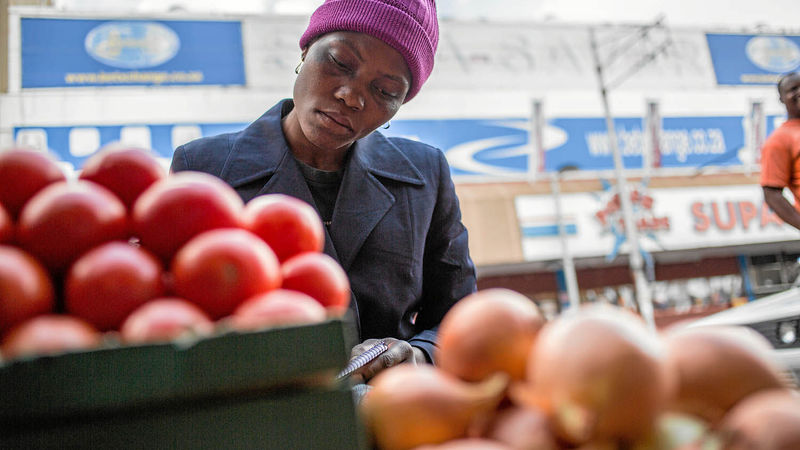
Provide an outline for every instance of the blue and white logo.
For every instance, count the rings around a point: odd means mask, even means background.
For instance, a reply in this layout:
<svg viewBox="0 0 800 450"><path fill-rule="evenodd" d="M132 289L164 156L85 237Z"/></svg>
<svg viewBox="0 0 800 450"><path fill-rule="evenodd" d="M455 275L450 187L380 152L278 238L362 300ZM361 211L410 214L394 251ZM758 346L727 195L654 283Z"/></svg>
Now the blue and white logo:
<svg viewBox="0 0 800 450"><path fill-rule="evenodd" d="M91 57L100 62L117 68L132 69L147 68L159 65L168 61L174 57L180 48L180 40L177 34L170 28L160 23L140 21L115 21L102 24L92 29L86 36L84 45L87 52Z"/></svg>
<svg viewBox="0 0 800 450"><path fill-rule="evenodd" d="M751 62L760 68L769 71L782 73L795 69L800 63L800 47L794 42L784 37L778 36L758 36L750 39L746 45L746 53Z"/></svg>

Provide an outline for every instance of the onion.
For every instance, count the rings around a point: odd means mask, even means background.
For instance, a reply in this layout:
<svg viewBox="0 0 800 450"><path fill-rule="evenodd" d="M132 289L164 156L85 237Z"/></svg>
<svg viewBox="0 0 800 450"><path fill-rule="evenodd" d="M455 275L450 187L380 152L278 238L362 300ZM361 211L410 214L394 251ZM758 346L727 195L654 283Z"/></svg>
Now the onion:
<svg viewBox="0 0 800 450"><path fill-rule="evenodd" d="M652 449L663 450L684 450L719 449L715 445L716 437L710 434L707 423L701 419L690 415L666 412L660 415L656 422L655 428L651 434L628 444L627 448L634 450L648 450ZM581 450L593 449L598 450L606 448L613 450L618 449L618 444L614 442L606 442L602 443L592 443L591 447L582 446Z"/></svg>
<svg viewBox="0 0 800 450"><path fill-rule="evenodd" d="M671 328L664 333L663 339L667 346L668 360L677 376L677 388L669 406L670 410L694 415L707 421L712 425L717 423L727 411L743 398L762 389L786 387L780 368L766 357L773 351L767 339L748 328L732 326L718 326L701 328Z"/></svg>
<svg viewBox="0 0 800 450"><path fill-rule="evenodd" d="M461 439L452 440L438 445L425 445L417 448L414 450L518 450L517 448L509 446L500 442L482 438L463 438Z"/></svg>
<svg viewBox="0 0 800 450"><path fill-rule="evenodd" d="M794 449L800 448L800 396L794 391L775 389L762 391L747 397L739 402L722 420L720 425L719 434L723 441L725 450L744 450L748 449L771 450Z"/></svg>
<svg viewBox="0 0 800 450"><path fill-rule="evenodd" d="M574 314L563 315L546 324L540 332L528 364L529 396L517 395L522 402L536 404L545 411L557 436L568 443L580 444L595 440L633 441L651 432L656 419L666 402L671 384L663 346L657 334L649 329L639 317L621 308L599 305L585 307Z"/></svg>
<svg viewBox="0 0 800 450"><path fill-rule="evenodd" d="M493 288L480 291L467 296L453 306L444 317L439 327L437 363L441 369L467 381L480 381L498 371L506 372L513 380L524 380L528 356L545 319L534 302L523 295L511 290L499 288Z"/></svg>
<svg viewBox="0 0 800 450"><path fill-rule="evenodd" d="M613 441L594 441L583 444L574 450L619 450L620 446ZM631 446L627 446L623 448L636 448ZM639 450L638 448L634 450Z"/></svg>
<svg viewBox="0 0 800 450"><path fill-rule="evenodd" d="M372 388L364 397L360 405L360 410L379 447L384 450L396 450L409 449L425 444L437 444L464 437L472 424L494 410L503 398L508 381L508 375L499 373L480 383L467 383L433 366L425 365L401 364L380 372L371 382Z"/></svg>
<svg viewBox="0 0 800 450"><path fill-rule="evenodd" d="M238 306L234 312L228 319L231 326L238 330L256 330L279 326L302 325L323 322L327 316L326 308L313 298L302 292L279 288L268 292L251 297Z"/></svg>
<svg viewBox="0 0 800 450"><path fill-rule="evenodd" d="M535 408L512 405L498 411L491 421L485 434L486 438L504 443L517 450L555 450L559 448L555 438L549 426L547 418L541 410Z"/></svg>
<svg viewBox="0 0 800 450"><path fill-rule="evenodd" d="M715 436L709 434L705 422L692 416L666 413L658 418L655 429L653 433L634 442L630 442L623 444L615 440L593 441L582 445L575 450L618 450L622 448L630 450L723 450L719 447Z"/></svg>

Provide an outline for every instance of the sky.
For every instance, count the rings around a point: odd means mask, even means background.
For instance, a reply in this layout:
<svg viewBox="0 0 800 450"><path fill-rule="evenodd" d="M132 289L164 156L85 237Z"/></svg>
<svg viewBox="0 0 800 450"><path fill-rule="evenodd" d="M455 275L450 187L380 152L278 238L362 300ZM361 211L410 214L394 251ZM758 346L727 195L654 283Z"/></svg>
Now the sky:
<svg viewBox="0 0 800 450"><path fill-rule="evenodd" d="M734 29L750 32L757 31L793 34L800 34L800 0L438 0L437 5L440 17L467 20L558 22L565 23L648 23L663 15L666 24L673 26L697 26ZM52 0L59 9L98 10L125 10L141 12L163 12L171 10L241 14L274 13L308 15L323 0Z"/></svg>

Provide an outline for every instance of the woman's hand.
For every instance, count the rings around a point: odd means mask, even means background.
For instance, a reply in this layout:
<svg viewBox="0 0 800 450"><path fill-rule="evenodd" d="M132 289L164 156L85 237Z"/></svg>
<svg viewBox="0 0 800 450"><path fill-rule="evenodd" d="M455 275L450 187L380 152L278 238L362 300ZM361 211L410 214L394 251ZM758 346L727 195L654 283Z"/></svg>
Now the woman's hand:
<svg viewBox="0 0 800 450"><path fill-rule="evenodd" d="M402 363L423 364L427 362L424 352L421 349L414 347L406 341L392 338L386 338L382 340L387 344L388 349L372 361L352 374L351 378L355 382L367 382L381 371L388 368ZM379 339L369 339L355 346L351 351L351 358L358 356L380 341Z"/></svg>

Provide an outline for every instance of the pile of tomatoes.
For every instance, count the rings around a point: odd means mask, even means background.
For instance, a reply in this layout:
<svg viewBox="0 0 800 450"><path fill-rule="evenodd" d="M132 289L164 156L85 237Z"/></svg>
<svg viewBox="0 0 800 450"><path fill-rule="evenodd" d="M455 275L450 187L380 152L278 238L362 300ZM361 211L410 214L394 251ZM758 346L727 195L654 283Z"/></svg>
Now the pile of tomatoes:
<svg viewBox="0 0 800 450"><path fill-rule="evenodd" d="M299 199L278 194L260 196L245 205L234 189L215 176L197 172L169 173L149 150L122 147L102 149L88 160L77 177L67 177L55 159L45 153L27 149L0 150L0 267L0 354L5 359L100 347L110 335L123 344L167 341L190 335L201 337L222 330L248 330L319 322L344 315L350 301L350 287L346 274L335 260L323 253L324 227L314 208Z"/></svg>

